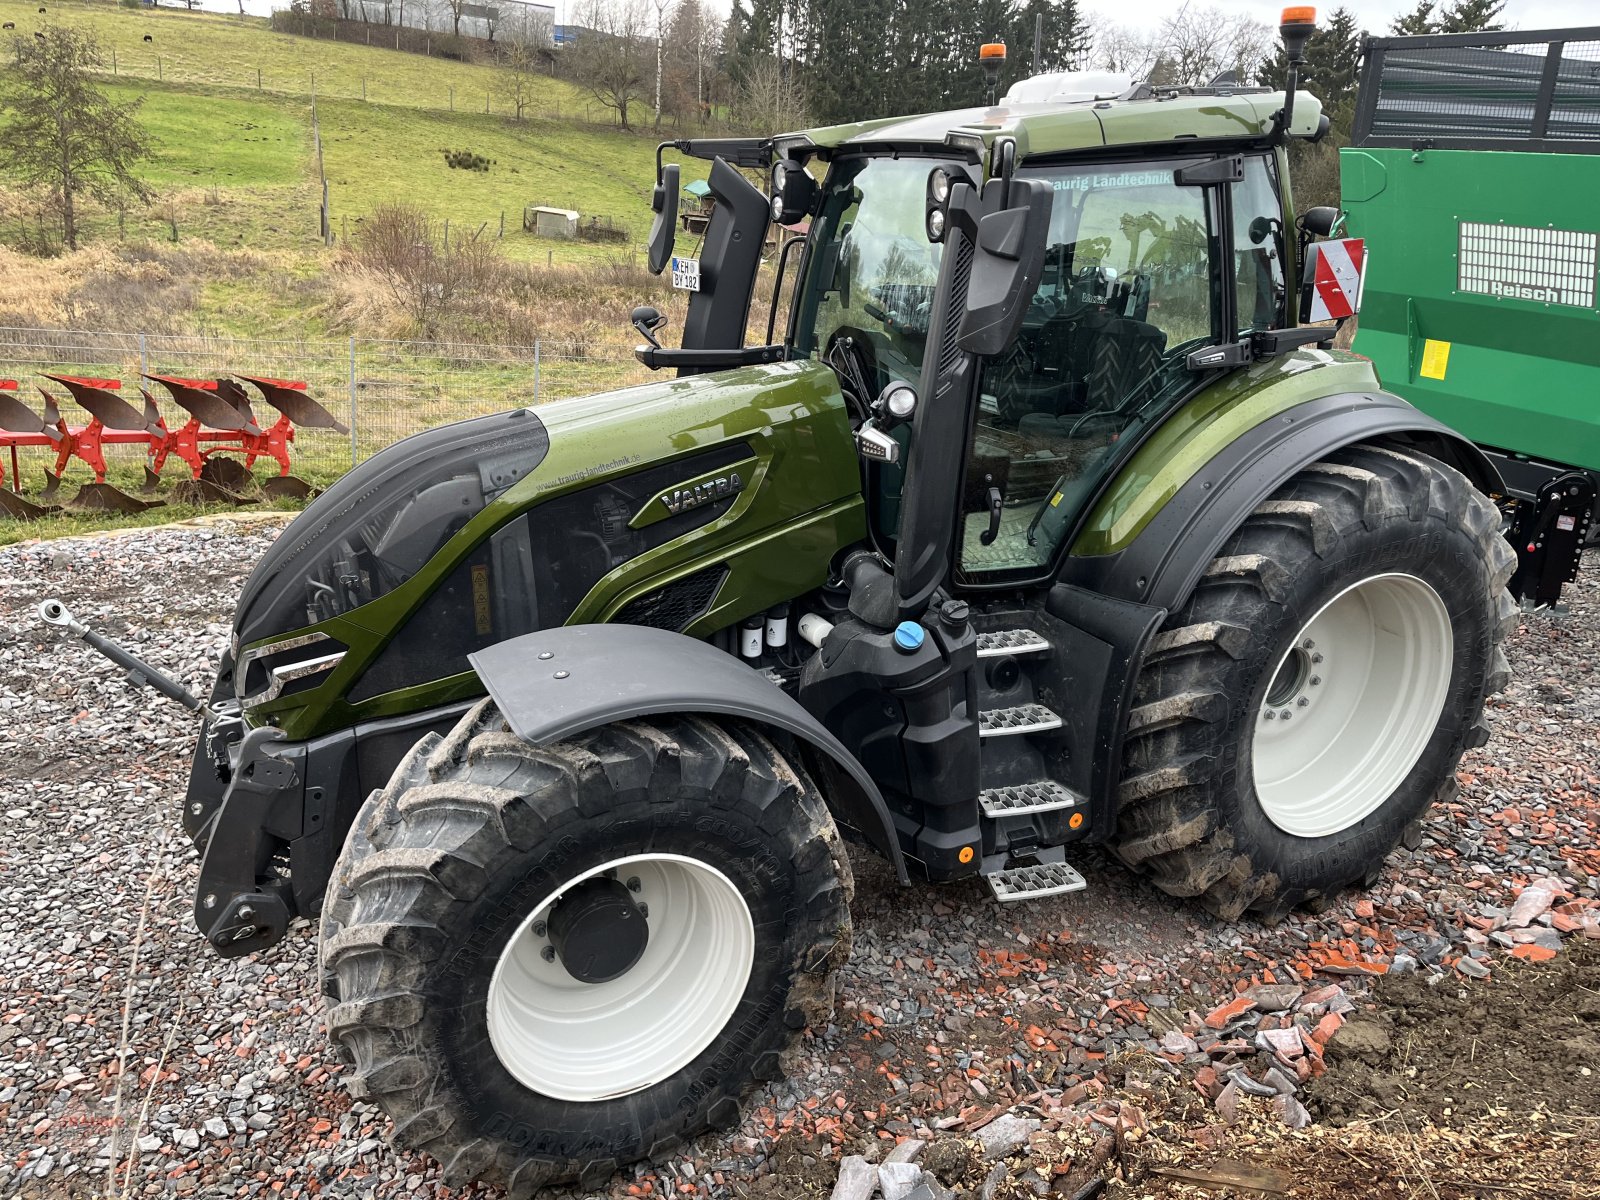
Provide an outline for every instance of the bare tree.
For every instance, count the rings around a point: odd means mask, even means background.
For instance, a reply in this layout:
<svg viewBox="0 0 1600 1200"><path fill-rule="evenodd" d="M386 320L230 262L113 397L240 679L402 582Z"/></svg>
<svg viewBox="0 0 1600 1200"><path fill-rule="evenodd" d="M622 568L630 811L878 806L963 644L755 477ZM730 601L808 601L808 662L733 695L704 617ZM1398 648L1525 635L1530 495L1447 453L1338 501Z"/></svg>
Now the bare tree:
<svg viewBox="0 0 1600 1200"><path fill-rule="evenodd" d="M566 54L573 78L587 87L602 105L617 112L623 129L631 131L628 107L644 97L648 75L645 38L649 23L645 0L590 0L579 11L579 22L583 27Z"/></svg>
<svg viewBox="0 0 1600 1200"><path fill-rule="evenodd" d="M1259 64L1271 51L1273 40L1271 29L1244 16L1230 15L1215 7L1198 8L1186 2L1175 15L1165 20L1156 38L1157 57L1166 69L1165 83L1202 85L1224 71L1235 71L1241 81L1252 77Z"/></svg>
<svg viewBox="0 0 1600 1200"><path fill-rule="evenodd" d="M751 65L746 71L738 99L738 107L741 123L748 129L773 133L806 127L811 121L806 109L805 98L794 71L784 69L776 57L769 56Z"/></svg>
<svg viewBox="0 0 1600 1200"><path fill-rule="evenodd" d="M501 44L506 47L502 53L501 60L506 73L501 93L512 107L517 121L523 122L526 110L533 100L535 89L535 77L538 60L537 54L533 47L524 41L518 40Z"/></svg>
<svg viewBox="0 0 1600 1200"><path fill-rule="evenodd" d="M1109 22L1095 24L1091 57L1092 65L1100 70L1129 75L1137 79L1148 79L1159 53L1156 38L1145 31Z"/></svg>
<svg viewBox="0 0 1600 1200"><path fill-rule="evenodd" d="M0 169L8 170L26 185L47 193L60 218L64 241L69 248L77 248L79 196L85 196L113 208L132 199L147 204L154 192L133 174L135 165L151 153L151 140L135 119L140 100L118 106L95 85L92 73L104 65L94 34L62 26L50 26L34 38L14 38L15 66L0 78Z"/></svg>
<svg viewBox="0 0 1600 1200"><path fill-rule="evenodd" d="M655 51L654 128L659 131L661 122L662 104L663 51L666 15L674 0L651 0L655 17Z"/></svg>
<svg viewBox="0 0 1600 1200"><path fill-rule="evenodd" d="M445 6L452 20L452 31L455 36L460 37L460 23L466 6L471 0L444 0Z"/></svg>
<svg viewBox="0 0 1600 1200"><path fill-rule="evenodd" d="M417 206L405 204L379 206L362 224L355 242L355 258L387 289L397 303L404 307L424 336L434 336L441 318L494 291L504 267L496 241L459 236L447 247L438 226Z"/></svg>

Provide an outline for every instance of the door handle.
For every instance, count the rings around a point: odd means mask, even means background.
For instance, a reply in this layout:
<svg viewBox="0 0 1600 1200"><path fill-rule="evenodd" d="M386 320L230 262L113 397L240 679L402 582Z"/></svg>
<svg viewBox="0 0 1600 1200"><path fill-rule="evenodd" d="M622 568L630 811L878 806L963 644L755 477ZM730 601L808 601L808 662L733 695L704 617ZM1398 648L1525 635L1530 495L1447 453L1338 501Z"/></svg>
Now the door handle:
<svg viewBox="0 0 1600 1200"><path fill-rule="evenodd" d="M997 538L1003 509L1003 494L997 486L992 486L987 489L985 500L989 516L988 528L979 536L980 543L985 546L992 544Z"/></svg>

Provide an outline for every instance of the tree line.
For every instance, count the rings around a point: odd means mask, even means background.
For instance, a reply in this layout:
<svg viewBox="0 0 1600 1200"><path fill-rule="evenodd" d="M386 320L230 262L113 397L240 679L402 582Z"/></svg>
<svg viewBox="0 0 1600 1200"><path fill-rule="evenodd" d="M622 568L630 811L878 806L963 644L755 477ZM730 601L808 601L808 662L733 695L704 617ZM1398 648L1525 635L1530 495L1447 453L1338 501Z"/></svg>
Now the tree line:
<svg viewBox="0 0 1600 1200"><path fill-rule="evenodd" d="M1107 22L1091 29L1074 0L979 0L963 8L948 0L738 0L725 20L702 0L586 0L575 12L576 39L556 48L515 37L500 50L515 116L520 120L531 95L527 72L552 67L587 88L628 127L640 108L682 127L724 126L763 133L979 104L986 89L975 51L983 41L1005 40L1009 50L1000 87L1036 71L1101 68L1164 84L1202 84L1228 71L1241 83L1280 84L1286 72L1272 29L1187 2L1153 31L1137 32ZM31 38L13 37L14 66L0 75L0 169L43 200L69 249L77 246L83 201L118 213L149 202L154 194L135 169L154 147L138 119L139 102L116 104L95 83L106 64L94 35L55 25ZM1337 147L1348 143L1354 115L1362 29L1352 12L1339 6L1309 42L1302 78L1332 119L1332 136L1317 146L1296 142L1289 148L1300 203L1338 203ZM1420 0L1389 28L1394 35L1499 30L1505 0Z"/></svg>

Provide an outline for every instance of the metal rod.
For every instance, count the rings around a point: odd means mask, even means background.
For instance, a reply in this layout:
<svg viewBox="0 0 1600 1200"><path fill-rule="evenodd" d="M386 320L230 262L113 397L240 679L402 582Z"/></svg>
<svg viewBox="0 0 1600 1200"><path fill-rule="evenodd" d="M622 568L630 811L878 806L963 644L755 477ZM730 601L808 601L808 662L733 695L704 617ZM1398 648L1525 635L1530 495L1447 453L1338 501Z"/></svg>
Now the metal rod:
<svg viewBox="0 0 1600 1200"><path fill-rule="evenodd" d="M136 685L147 686L195 711L205 708L203 702L179 683L137 657L116 642L80 624L59 600L49 599L41 603L38 610L42 619L48 623L66 628L71 633L79 637L107 658L126 670L129 679Z"/></svg>

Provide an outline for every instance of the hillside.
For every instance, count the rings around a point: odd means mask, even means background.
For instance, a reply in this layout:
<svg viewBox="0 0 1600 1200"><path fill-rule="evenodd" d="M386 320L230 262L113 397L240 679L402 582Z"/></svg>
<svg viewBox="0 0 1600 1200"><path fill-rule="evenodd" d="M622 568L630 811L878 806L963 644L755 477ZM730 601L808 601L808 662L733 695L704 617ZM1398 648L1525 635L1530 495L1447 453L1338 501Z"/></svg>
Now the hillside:
<svg viewBox="0 0 1600 1200"><path fill-rule="evenodd" d="M507 257L578 262L616 249L537 240L521 231L521 212L526 204L551 204L621 221L642 239L653 163L653 139L615 130L587 92L555 79L536 77L533 103L521 123L502 111L505 76L498 69L376 48L277 34L261 19L168 10L131 10L104 4L54 5L42 16L35 0L0 0L0 20L12 21L23 38L46 20L92 29L117 67L111 89L119 100L144 97L142 119L158 140L158 152L142 173L162 194L153 208L128 216L127 237L171 238L174 219L180 236L263 250L318 248L317 179L312 144L313 86L334 231L356 233L360 219L381 203L408 200L457 230L497 232L504 213ZM487 173L449 168L443 150L469 150L493 162ZM90 237L114 236L114 217L106 213L89 222ZM14 241L15 222L8 219L0 240Z"/></svg>

